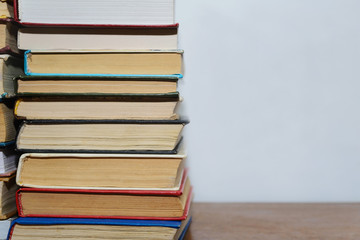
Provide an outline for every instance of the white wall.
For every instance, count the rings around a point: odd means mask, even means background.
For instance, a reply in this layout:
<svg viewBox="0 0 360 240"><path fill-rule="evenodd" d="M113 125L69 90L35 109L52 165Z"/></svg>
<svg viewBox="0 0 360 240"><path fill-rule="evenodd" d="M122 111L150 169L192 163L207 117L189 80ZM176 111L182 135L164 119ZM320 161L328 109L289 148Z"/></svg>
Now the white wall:
<svg viewBox="0 0 360 240"><path fill-rule="evenodd" d="M185 131L188 150L188 164L191 169L191 179L195 188L195 201L344 201L360 201L360 6L360 1L354 0L224 0L220 1L202 0L177 0L176 17L180 25L180 47L184 49L185 75L181 90L185 101L183 106L191 121Z"/></svg>

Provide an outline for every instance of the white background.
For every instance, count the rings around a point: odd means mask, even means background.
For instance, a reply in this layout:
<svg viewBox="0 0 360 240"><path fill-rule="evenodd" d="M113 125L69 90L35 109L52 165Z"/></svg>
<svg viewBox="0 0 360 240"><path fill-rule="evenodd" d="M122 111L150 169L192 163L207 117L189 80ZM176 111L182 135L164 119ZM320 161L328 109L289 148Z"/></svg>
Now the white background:
<svg viewBox="0 0 360 240"><path fill-rule="evenodd" d="M185 77L182 81L181 93L185 100L182 107L191 120L185 131L188 152L188 165L191 170L191 179L195 189L195 201L288 202L360 201L360 1L354 0L225 0L221 1L201 0L176 0L176 16L179 23L180 47L184 49Z"/></svg>

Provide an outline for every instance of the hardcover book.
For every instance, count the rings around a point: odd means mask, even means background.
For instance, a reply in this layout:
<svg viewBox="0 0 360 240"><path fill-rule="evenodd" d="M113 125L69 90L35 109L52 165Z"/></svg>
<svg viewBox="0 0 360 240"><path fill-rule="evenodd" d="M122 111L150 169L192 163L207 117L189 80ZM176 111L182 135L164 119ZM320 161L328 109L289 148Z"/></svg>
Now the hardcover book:
<svg viewBox="0 0 360 240"><path fill-rule="evenodd" d="M17 149L24 152L80 152L87 153L91 152L118 153L175 153L181 138L181 133L184 126L189 121L183 120L65 120L61 121L51 120L39 120L35 121L25 121L21 127L17 139Z"/></svg>
<svg viewBox="0 0 360 240"><path fill-rule="evenodd" d="M79 218L94 218L137 219L170 220L183 220L187 218L192 198L190 182L187 177L182 180L180 189L176 191L168 190L101 190L79 189L53 189L31 188L21 188L17 193L17 208L20 217L56 217Z"/></svg>
<svg viewBox="0 0 360 240"><path fill-rule="evenodd" d="M3 176L8 176L14 174L17 168L18 160L18 154L16 154L12 147L8 147L6 148L0 149L0 177Z"/></svg>
<svg viewBox="0 0 360 240"><path fill-rule="evenodd" d="M11 174L13 175L7 176L0 176L0 218L1 220L6 219L15 215L17 211L16 206L16 199L15 195L18 188L15 181L15 173Z"/></svg>
<svg viewBox="0 0 360 240"><path fill-rule="evenodd" d="M136 52L113 51L105 52L73 52L69 53L63 52L37 52L27 51L25 54L25 64L24 69L26 75L83 75L87 76L136 75L144 76L171 75L181 75L182 71L182 50L176 51L152 51L146 52L142 51Z"/></svg>
<svg viewBox="0 0 360 240"><path fill-rule="evenodd" d="M3 240L7 239L8 234L12 221L16 219L17 217L16 215L7 219L3 220L0 221L0 239Z"/></svg>
<svg viewBox="0 0 360 240"><path fill-rule="evenodd" d="M103 220L84 218L75 219L63 218L36 218L29 217L25 218L17 218L11 225L7 239L18 240L29 240L42 238L47 239L51 239L55 236L64 240L81 239L93 239L110 240L114 239L145 240L182 240L184 237L191 221L191 217L189 217L185 220L181 221L140 220L109 219Z"/></svg>
<svg viewBox="0 0 360 240"><path fill-rule="evenodd" d="M1 99L0 100L0 147L3 147L8 146L14 144L14 141L16 137L16 129L14 123L13 107L13 103L11 100Z"/></svg>
<svg viewBox="0 0 360 240"><path fill-rule="evenodd" d="M79 95L51 96L31 97L24 97L17 100L14 111L16 117L20 119L28 119L32 120L41 119L53 119L57 120L74 119L81 120L124 119L151 120L165 120L178 119L178 115L174 112L179 100L179 94L176 92L171 94L132 95L123 95L121 94L89 96Z"/></svg>
<svg viewBox="0 0 360 240"><path fill-rule="evenodd" d="M20 76L16 78L17 82L17 95L23 96L30 95L38 96L44 94L52 94L56 95L67 94L77 95L84 94L90 95L103 94L164 94L176 92L177 88L177 82L179 78L175 75L166 77L161 76L147 77L146 78L137 76L104 76L100 77L88 76Z"/></svg>
<svg viewBox="0 0 360 240"><path fill-rule="evenodd" d="M24 74L23 65L23 58L16 57L8 54L0 54L0 98L9 97L14 97L15 95L15 82L14 78L20 75Z"/></svg>
<svg viewBox="0 0 360 240"><path fill-rule="evenodd" d="M111 0L86 0L80 1L64 0L60 1L38 0L15 0L14 5L15 9L14 14L15 19L25 25L64 25L68 24L85 25L91 25L95 24L100 25L169 25L174 24L174 0L119 0L115 1Z"/></svg>
<svg viewBox="0 0 360 240"><path fill-rule="evenodd" d="M1 1L0 2L0 19L12 18L14 17L14 13L13 0L3 0Z"/></svg>
<svg viewBox="0 0 360 240"><path fill-rule="evenodd" d="M16 23L12 19L6 18L0 18L0 54L14 53L19 54L19 50L17 46L17 39L18 27ZM4 3L0 2L0 6L4 5L2 4Z"/></svg>
<svg viewBox="0 0 360 240"><path fill-rule="evenodd" d="M185 156L183 153L173 154L71 154L49 153L38 154L34 153L23 154L20 158L16 181L18 185L24 187L47 188L84 189L109 189L118 190L122 189L145 190L179 190L183 178L186 178L186 171L184 171L184 162Z"/></svg>
<svg viewBox="0 0 360 240"><path fill-rule="evenodd" d="M165 28L143 27L114 27L100 28L95 26L91 28L89 27L43 27L21 28L18 35L18 47L23 50L42 51L57 51L66 52L78 50L79 51L84 50L88 51L109 50L119 49L124 50L169 50L178 49L177 40L178 39L177 30L178 24Z"/></svg>

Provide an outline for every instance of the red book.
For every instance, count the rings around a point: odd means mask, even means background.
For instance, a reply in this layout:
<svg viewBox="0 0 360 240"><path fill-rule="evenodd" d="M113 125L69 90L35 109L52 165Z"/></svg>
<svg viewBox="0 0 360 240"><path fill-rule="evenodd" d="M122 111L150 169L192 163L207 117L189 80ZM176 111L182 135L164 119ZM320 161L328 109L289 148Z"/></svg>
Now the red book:
<svg viewBox="0 0 360 240"><path fill-rule="evenodd" d="M17 193L17 208L20 217L51 217L74 218L99 218L122 219L142 219L165 220L182 220L187 218L192 197L192 187L185 173L179 190L173 191L145 190L109 190L55 189L31 188L21 188Z"/></svg>

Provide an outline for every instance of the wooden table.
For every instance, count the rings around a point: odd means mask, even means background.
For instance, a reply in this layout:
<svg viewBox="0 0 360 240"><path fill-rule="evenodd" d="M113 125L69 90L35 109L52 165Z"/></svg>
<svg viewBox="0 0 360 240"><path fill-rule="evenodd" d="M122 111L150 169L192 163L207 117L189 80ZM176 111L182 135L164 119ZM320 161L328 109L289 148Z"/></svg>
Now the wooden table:
<svg viewBox="0 0 360 240"><path fill-rule="evenodd" d="M298 203L294 204L284 203L279 204L229 203L193 203L192 211L193 221L187 234L186 240L206 240L219 239L229 240L233 239L246 240L333 240L360 240L360 203L356 203L344 204L340 203L330 204L308 204Z"/></svg>

